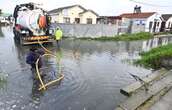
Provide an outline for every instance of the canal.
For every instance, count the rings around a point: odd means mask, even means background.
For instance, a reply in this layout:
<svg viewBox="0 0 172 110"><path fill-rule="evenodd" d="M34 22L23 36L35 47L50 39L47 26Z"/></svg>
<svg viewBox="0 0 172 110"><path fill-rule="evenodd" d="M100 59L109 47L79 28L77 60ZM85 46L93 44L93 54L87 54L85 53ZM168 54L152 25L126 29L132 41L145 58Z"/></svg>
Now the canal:
<svg viewBox="0 0 172 110"><path fill-rule="evenodd" d="M52 86L47 90L43 92L39 92L35 87L33 82L32 73L30 69L30 66L26 64L25 59L27 54L29 50L29 46L21 46L15 43L13 37L13 32L12 27L0 27L0 75L6 76L6 82L0 85L0 106L1 110L68 110L113 110L120 102L125 100L127 98L120 94L120 88L121 88L135 81L128 73L128 71L141 77L151 73L151 69L146 69L142 67L138 66L132 64L132 62L140 57L139 52L148 50L159 45L163 45L167 44L172 41L170 37L168 38L158 38L146 41L118 42L104 42L84 40L68 39L64 39L61 43L61 48L57 50L55 43L47 45L45 45L48 49L53 51L55 53L59 53L62 55L61 62L62 68L62 72L65 76L65 77L60 84Z"/></svg>

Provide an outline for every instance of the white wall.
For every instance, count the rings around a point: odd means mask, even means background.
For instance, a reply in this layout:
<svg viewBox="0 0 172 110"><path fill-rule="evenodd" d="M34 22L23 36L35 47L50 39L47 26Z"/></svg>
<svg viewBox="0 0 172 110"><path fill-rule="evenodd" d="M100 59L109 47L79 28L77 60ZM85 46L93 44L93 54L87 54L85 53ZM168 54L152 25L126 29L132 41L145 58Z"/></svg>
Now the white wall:
<svg viewBox="0 0 172 110"><path fill-rule="evenodd" d="M148 19L142 18L136 18L132 19L126 18L122 18L122 25L127 26L128 26L128 30L129 28L128 32L134 33L143 32L145 31L146 21Z"/></svg>
<svg viewBox="0 0 172 110"><path fill-rule="evenodd" d="M63 22L63 20L61 16L62 16L62 13L61 12L57 12L57 13L50 14L51 18L51 22L54 23L56 22L57 23Z"/></svg>
<svg viewBox="0 0 172 110"><path fill-rule="evenodd" d="M130 23L130 19L128 18L122 18L122 25L124 26L128 26Z"/></svg>
<svg viewBox="0 0 172 110"><path fill-rule="evenodd" d="M138 18L140 19L132 19L133 22L132 27L132 31L131 29L132 33L145 32L146 22L147 19L143 18Z"/></svg>
<svg viewBox="0 0 172 110"><path fill-rule="evenodd" d="M54 23L57 21L57 15L51 15L51 22Z"/></svg>
<svg viewBox="0 0 172 110"><path fill-rule="evenodd" d="M168 28L169 27L169 23L170 23L170 27L172 27L172 17L170 17L167 21L165 27Z"/></svg>
<svg viewBox="0 0 172 110"><path fill-rule="evenodd" d="M91 18L92 20L92 24L96 24L97 16L93 13L89 11L84 13L80 16L81 20L82 25L83 24L87 24L87 18Z"/></svg>
<svg viewBox="0 0 172 110"><path fill-rule="evenodd" d="M96 23L97 16L93 13L90 11L84 13L80 15L79 13L85 12L84 11L84 10L78 6L77 6L67 9L63 9L62 11L55 13L57 14L51 15L53 24L54 22L61 23L65 23L64 21L64 17L66 17L70 18L70 23L75 23L75 18L80 18L80 23L82 24L86 24L87 22L87 18L92 18L93 21L92 22L93 24L97 24Z"/></svg>
<svg viewBox="0 0 172 110"><path fill-rule="evenodd" d="M63 17L70 17L70 23L74 23L75 22L75 18L79 18L79 13L83 12L84 10L77 6L74 7L67 10L69 11L66 13L69 13L65 16L66 15L62 15ZM64 23L64 22L63 21L63 23Z"/></svg>
<svg viewBox="0 0 172 110"><path fill-rule="evenodd" d="M64 17L66 17L70 18L70 23L74 23L75 19L75 18L79 18L79 13L83 12L84 10L78 6L73 7L68 9L63 9L62 11L56 12L56 13L51 15L52 19L51 21L54 23L54 22L59 23L64 23Z"/></svg>

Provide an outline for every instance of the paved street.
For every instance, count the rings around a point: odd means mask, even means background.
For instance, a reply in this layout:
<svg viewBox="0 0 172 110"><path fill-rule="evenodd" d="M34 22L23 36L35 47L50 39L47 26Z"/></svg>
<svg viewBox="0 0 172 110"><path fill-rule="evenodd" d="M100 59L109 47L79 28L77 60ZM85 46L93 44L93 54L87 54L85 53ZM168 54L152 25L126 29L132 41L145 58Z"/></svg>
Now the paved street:
<svg viewBox="0 0 172 110"><path fill-rule="evenodd" d="M172 90L171 90L163 97L161 97L163 98L159 100L161 101L159 101L153 105L150 109L151 110L172 110Z"/></svg>

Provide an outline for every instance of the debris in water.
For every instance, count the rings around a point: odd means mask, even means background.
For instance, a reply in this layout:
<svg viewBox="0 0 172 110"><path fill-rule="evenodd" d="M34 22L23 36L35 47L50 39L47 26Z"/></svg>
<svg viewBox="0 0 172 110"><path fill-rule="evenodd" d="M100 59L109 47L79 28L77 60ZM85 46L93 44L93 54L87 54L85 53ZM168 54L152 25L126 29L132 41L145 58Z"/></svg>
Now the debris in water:
<svg viewBox="0 0 172 110"><path fill-rule="evenodd" d="M35 106L36 109L38 109L38 106Z"/></svg>
<svg viewBox="0 0 172 110"><path fill-rule="evenodd" d="M24 110L25 108L25 106L21 107L21 110Z"/></svg>
<svg viewBox="0 0 172 110"><path fill-rule="evenodd" d="M16 106L17 105L13 105L12 108L15 108Z"/></svg>

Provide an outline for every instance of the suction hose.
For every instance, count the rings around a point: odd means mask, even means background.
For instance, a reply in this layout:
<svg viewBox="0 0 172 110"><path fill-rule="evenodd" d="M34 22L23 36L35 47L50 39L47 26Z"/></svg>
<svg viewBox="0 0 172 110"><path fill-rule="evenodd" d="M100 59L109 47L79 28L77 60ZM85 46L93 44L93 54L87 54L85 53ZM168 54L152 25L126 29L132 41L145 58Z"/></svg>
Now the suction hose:
<svg viewBox="0 0 172 110"><path fill-rule="evenodd" d="M37 59L36 64L36 72L41 84L41 87L37 90L43 90L41 89L46 90L46 87L56 82L57 82L61 81L64 77L63 73L62 75L61 72L60 60L58 60L58 56L54 55L53 52L44 47L40 41L38 40L39 45L49 54L46 54L42 55ZM44 56L48 56L56 58L59 66L58 65L59 69L58 67L58 72L60 75L57 79L49 82L45 84L44 83L41 77L40 72L38 67L38 63L41 57L46 57Z"/></svg>

